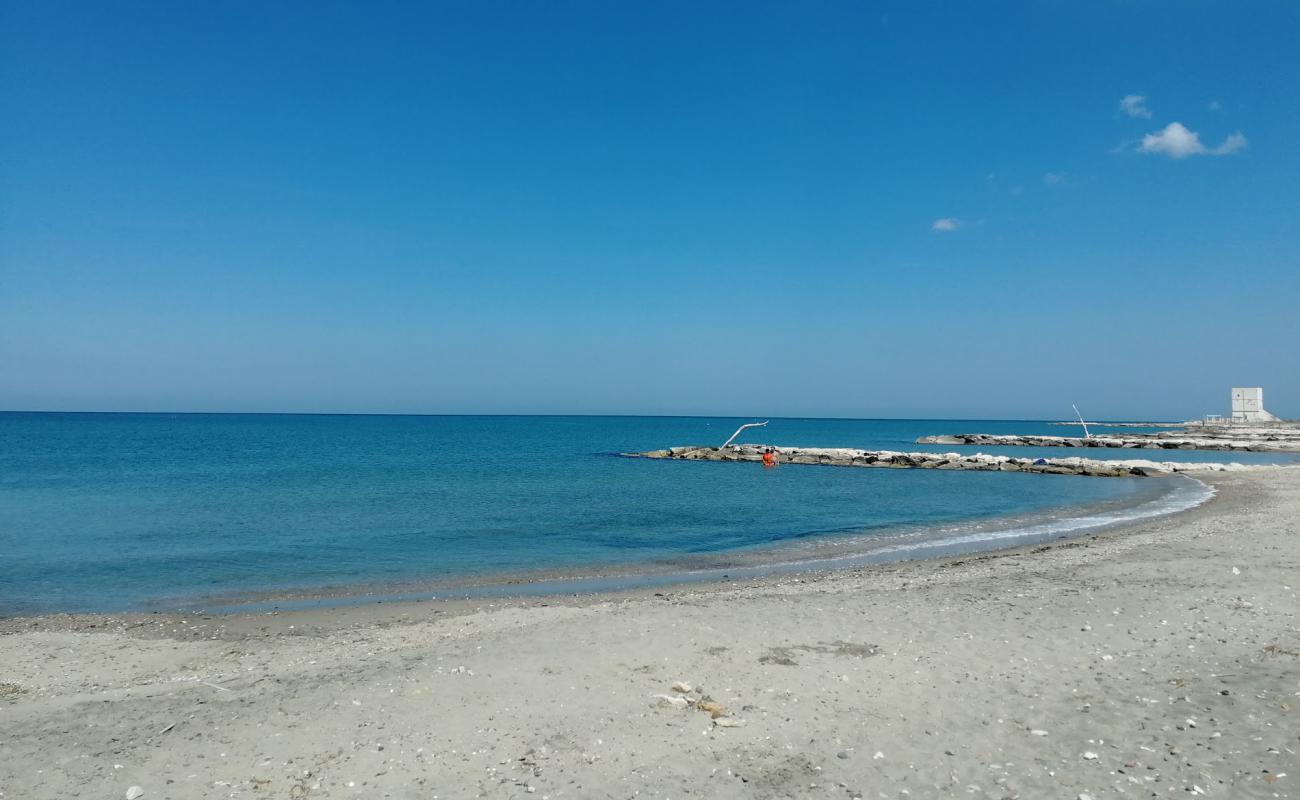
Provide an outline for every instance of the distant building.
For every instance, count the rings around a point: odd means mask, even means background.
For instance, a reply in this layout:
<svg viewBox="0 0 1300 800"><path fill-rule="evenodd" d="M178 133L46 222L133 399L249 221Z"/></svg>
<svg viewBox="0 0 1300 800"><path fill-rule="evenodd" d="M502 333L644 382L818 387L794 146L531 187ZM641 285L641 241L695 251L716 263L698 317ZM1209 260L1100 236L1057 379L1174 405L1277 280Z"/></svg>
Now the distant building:
<svg viewBox="0 0 1300 800"><path fill-rule="evenodd" d="M1278 418L1264 409L1262 394L1263 390L1259 387L1252 388L1232 388L1231 393L1231 420L1235 423L1254 423L1278 421Z"/></svg>

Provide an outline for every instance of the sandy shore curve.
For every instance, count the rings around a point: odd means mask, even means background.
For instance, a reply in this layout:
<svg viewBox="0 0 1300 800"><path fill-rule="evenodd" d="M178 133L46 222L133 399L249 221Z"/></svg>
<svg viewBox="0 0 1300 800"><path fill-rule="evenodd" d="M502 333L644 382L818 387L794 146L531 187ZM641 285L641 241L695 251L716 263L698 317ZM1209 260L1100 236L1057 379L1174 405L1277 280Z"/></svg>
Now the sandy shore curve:
<svg viewBox="0 0 1300 800"><path fill-rule="evenodd" d="M787 797L1294 797L1300 766L1300 469L1206 476L1219 491L1214 501L1182 514L1069 541L958 558L588 597L389 604L276 614L56 616L0 621L0 798L123 797L136 786L144 798Z"/></svg>

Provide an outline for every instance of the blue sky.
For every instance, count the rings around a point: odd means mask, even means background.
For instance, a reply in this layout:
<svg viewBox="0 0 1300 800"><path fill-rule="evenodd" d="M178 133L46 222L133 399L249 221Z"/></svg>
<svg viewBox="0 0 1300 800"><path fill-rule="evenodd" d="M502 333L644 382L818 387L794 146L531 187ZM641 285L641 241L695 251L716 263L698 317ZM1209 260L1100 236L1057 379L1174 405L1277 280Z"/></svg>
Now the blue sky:
<svg viewBox="0 0 1300 800"><path fill-rule="evenodd" d="M931 417L1062 417L1074 401L1090 416L1179 418L1226 410L1231 385L1261 385L1274 412L1300 416L1300 5L1293 3L460 3L0 3L0 409L408 412L540 412Z"/></svg>

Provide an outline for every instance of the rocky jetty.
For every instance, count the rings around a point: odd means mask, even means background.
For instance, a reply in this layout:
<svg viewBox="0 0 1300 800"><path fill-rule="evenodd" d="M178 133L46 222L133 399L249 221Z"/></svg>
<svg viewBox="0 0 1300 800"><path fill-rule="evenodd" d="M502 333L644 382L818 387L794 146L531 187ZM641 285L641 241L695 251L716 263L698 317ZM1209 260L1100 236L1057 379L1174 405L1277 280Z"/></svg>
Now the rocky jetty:
<svg viewBox="0 0 1300 800"><path fill-rule="evenodd" d="M1026 435L1005 435L964 433L921 437L917 439L917 444L980 446L1058 447L1087 448L1156 449L1267 452L1300 452L1300 438L1283 434L1276 434L1270 438L1254 435L1244 438L1225 438L1214 436L1190 436L1165 433L1150 435L1071 437Z"/></svg>
<svg viewBox="0 0 1300 800"><path fill-rule="evenodd" d="M1098 428L1185 428L1188 423L1170 422L1106 422L1088 421L1086 425ZM1046 423L1053 426L1065 426L1080 427L1085 424L1078 421L1060 421Z"/></svg>
<svg viewBox="0 0 1300 800"><path fill-rule="evenodd" d="M955 470L1021 472L1105 477L1160 476L1178 473L1244 471L1254 467L1232 463L1158 462L1147 460L1104 460L1075 457L1034 459L982 454L934 453L859 450L846 448L813 448L747 444L727 447L683 446L640 453L626 453L625 456L660 459L760 462L764 451L770 448L776 450L780 463L875 468L913 468Z"/></svg>
<svg viewBox="0 0 1300 800"><path fill-rule="evenodd" d="M1166 437L1188 436L1196 438L1207 438L1233 440L1266 441L1300 441L1300 425L1287 423L1260 425L1235 424L1231 425L1214 425L1202 423L1190 423L1180 432L1159 432L1145 436Z"/></svg>

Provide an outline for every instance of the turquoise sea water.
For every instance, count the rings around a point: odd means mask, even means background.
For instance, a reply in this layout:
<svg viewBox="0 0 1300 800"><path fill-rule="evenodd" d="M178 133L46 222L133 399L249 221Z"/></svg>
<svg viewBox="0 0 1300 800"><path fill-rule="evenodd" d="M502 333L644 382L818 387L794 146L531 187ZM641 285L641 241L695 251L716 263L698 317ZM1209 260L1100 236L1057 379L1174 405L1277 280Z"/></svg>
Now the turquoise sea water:
<svg viewBox="0 0 1300 800"><path fill-rule="evenodd" d="M1143 480L904 470L867 470L788 466L770 472L751 465L627 459L615 454L680 444L722 443L742 420L709 418L70 414L4 413L0 415L0 614L174 608L244 593L318 590L454 579L483 581L540 570L587 570L766 548L804 540L893 532L1087 504L1138 502L1155 491ZM919 435L968 431L1060 434L1063 428L1028 422L781 419L741 439L782 444L916 450ZM1226 454L1177 452L1172 457L1222 460Z"/></svg>

